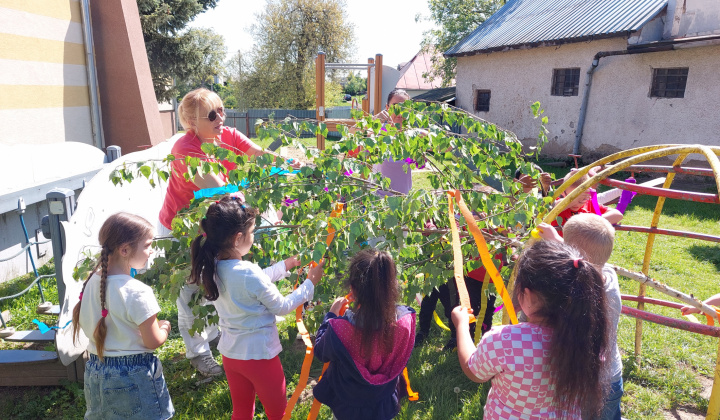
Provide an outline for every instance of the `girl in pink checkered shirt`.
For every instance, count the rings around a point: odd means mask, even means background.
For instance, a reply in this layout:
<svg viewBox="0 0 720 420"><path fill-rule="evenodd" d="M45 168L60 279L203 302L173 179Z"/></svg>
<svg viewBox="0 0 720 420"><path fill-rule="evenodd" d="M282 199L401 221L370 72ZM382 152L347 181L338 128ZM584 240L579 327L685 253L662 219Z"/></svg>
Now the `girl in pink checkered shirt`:
<svg viewBox="0 0 720 420"><path fill-rule="evenodd" d="M593 265L582 259L580 253L572 247L554 241L539 241L526 249L517 261L514 297L529 322L492 328L475 347L467 328L457 328L458 355L462 369L469 378L476 382L493 381L484 410L484 419L581 419L581 412L598 414L603 405L606 385L601 382L605 353L608 349L606 306L603 277ZM456 307L451 315L455 325L467 325L469 316L466 308Z"/></svg>

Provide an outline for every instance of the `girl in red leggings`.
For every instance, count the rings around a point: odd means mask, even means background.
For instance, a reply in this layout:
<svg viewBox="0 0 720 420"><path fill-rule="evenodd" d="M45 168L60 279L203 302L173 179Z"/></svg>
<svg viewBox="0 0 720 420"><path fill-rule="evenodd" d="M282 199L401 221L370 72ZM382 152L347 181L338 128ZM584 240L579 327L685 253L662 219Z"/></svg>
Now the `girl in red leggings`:
<svg viewBox="0 0 720 420"><path fill-rule="evenodd" d="M203 234L194 239L191 247L192 267L190 283L202 283L207 300L213 301L219 317L219 325L223 332L217 348L223 357L223 362L233 403L233 420L253 419L256 394L260 399L269 420L282 419L287 403L284 373L278 355L282 349L274 316L289 314L299 305L311 299L323 272L322 264L310 270L307 280L288 296L283 296L273 283L289 274L289 270L299 265L297 258L290 258L264 269L253 263L242 259L252 247L257 210L246 206L238 196L227 196L211 205L201 223Z"/></svg>

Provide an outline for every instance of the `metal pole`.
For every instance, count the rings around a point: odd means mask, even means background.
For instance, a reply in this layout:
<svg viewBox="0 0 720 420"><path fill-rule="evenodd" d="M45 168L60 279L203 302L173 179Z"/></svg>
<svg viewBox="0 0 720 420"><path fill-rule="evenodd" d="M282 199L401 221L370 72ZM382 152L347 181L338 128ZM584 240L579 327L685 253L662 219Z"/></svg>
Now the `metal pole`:
<svg viewBox="0 0 720 420"><path fill-rule="evenodd" d="M49 212L49 224L51 235L58 293L59 303L64 302L65 292L65 285L62 270L62 261L65 249L65 238L63 229L60 222L69 220L75 209L75 200L74 191L66 188L55 188L48 192L46 196Z"/></svg>
<svg viewBox="0 0 720 420"><path fill-rule="evenodd" d="M121 157L121 147L119 146L108 146L106 150L107 161L108 163L113 161Z"/></svg>
<svg viewBox="0 0 720 420"><path fill-rule="evenodd" d="M26 209L26 206L23 199L21 197L18 201L18 211L21 224L26 241L26 245L30 245L30 240L27 229L25 224L23 215ZM31 263L35 277L37 278L39 275L32 254L31 247L28 247L26 251ZM44 293L40 280L37 284L40 296L41 302L42 303L46 302L45 301Z"/></svg>
<svg viewBox="0 0 720 420"><path fill-rule="evenodd" d="M319 52L316 59L316 118L319 124L325 121L325 52ZM325 139L322 133L317 133L317 147L320 151L325 149Z"/></svg>
<svg viewBox="0 0 720 420"><path fill-rule="evenodd" d="M373 114L377 114L382 111L382 68L383 58L382 54L376 54L375 59L375 67L374 104Z"/></svg>
<svg viewBox="0 0 720 420"><path fill-rule="evenodd" d="M90 106L93 137L94 145L101 149L105 147L104 140L104 135L102 125L102 119L98 89L98 85L97 72L95 60L90 7L89 0L81 0L81 7L82 25L86 54L88 77L88 84L90 91L91 106Z"/></svg>

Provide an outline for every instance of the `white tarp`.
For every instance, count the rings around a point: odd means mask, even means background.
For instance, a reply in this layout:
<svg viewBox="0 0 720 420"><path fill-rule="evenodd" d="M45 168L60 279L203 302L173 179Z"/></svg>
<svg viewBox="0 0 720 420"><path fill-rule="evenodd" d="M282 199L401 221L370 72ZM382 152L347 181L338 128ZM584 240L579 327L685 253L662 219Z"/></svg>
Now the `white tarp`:
<svg viewBox="0 0 720 420"><path fill-rule="evenodd" d="M169 154L176 140L184 134L178 134L169 140L146 150L128 154L108 164L88 183L77 200L77 206L71 220L63 224L66 240L65 253L62 262L62 271L66 289L65 299L61 304L61 311L58 325L62 326L72 319L72 311L78 301L84 278L77 282L73 278L73 270L77 263L85 258L85 250L90 250L93 254L99 252L98 235L101 226L110 215L123 211L142 216L156 226L156 230L161 227L158 218L165 194L167 185L163 183L153 188L145 178L141 176L132 182L116 186L110 180L110 173L125 162L129 164L142 161L157 160L157 164ZM72 341L72 328L70 326L59 330L56 336L56 344L60 360L67 366L85 351L87 344L87 339L81 331L77 346Z"/></svg>

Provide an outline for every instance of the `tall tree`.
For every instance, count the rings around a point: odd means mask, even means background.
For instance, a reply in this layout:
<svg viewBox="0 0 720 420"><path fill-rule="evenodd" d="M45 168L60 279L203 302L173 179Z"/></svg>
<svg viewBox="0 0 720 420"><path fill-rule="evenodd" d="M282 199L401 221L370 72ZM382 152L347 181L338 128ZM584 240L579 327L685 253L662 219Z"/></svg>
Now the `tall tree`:
<svg viewBox="0 0 720 420"><path fill-rule="evenodd" d="M304 109L313 107L315 91L314 59L318 51L325 52L327 62L343 61L349 58L353 42L354 26L347 22L345 0L268 0L265 10L257 16L257 22L251 29L256 44L248 57L247 68L239 81L241 102L253 107L278 107ZM333 92L340 93L340 88L331 83Z"/></svg>
<svg viewBox="0 0 720 420"><path fill-rule="evenodd" d="M197 34L190 31L185 31L186 25L199 14L216 6L218 0L137 0L143 34L148 55L155 93L158 101L167 101L176 96L179 91L177 87L173 86L173 79L183 82L188 81L197 76L197 69L202 67L205 60L204 53L199 47Z"/></svg>
<svg viewBox="0 0 720 420"><path fill-rule="evenodd" d="M224 38L211 29L205 28L192 28L183 36L188 36L190 40L189 46L194 52L193 58L195 65L184 79L177 80L176 84L180 90L180 96L188 91L198 87L203 87L212 88L215 81L213 76L223 76L225 72L225 59L227 54L227 50L224 44Z"/></svg>
<svg viewBox="0 0 720 420"><path fill-rule="evenodd" d="M427 0L430 13L429 17L416 16L416 21L424 19L432 22L438 27L425 32L422 44L425 51L441 53L432 55L432 69L424 77L429 80L436 78L441 78L444 86L448 85L455 76L457 60L453 58L445 58L440 54L456 44L473 31L504 4L507 0Z"/></svg>

